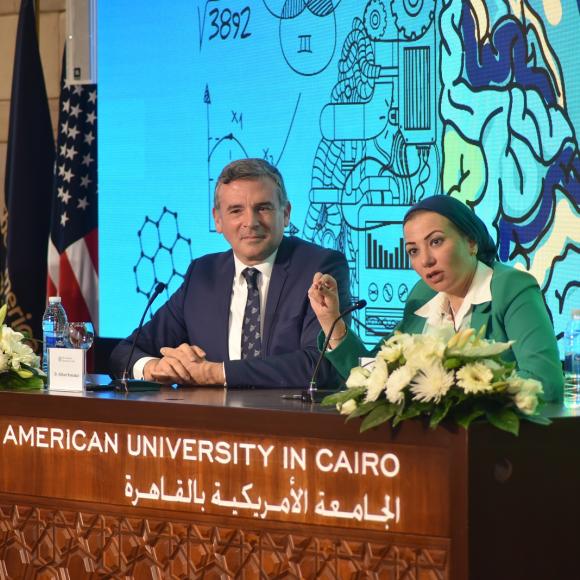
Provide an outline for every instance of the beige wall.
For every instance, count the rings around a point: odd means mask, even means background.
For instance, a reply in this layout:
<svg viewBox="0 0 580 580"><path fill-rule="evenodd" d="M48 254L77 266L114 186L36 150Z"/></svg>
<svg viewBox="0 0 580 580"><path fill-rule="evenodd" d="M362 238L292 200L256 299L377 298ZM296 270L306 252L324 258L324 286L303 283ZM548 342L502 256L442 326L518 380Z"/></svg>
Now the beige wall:
<svg viewBox="0 0 580 580"><path fill-rule="evenodd" d="M65 36L65 0L39 0L40 12L39 35L40 47L46 86L52 117L53 130L56 134L61 61ZM20 0L0 0L0 188L2 206L4 202L4 181L7 138L13 63L18 12L20 7Z"/></svg>

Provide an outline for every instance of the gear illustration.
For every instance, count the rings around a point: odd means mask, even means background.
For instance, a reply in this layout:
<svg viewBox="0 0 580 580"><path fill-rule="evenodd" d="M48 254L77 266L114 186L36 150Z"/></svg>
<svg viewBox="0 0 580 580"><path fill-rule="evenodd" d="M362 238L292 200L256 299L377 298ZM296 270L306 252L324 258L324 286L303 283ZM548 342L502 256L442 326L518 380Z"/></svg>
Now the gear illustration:
<svg viewBox="0 0 580 580"><path fill-rule="evenodd" d="M391 9L396 26L404 38L411 40L417 40L425 34L433 21L434 17L436 0L391 0Z"/></svg>
<svg viewBox="0 0 580 580"><path fill-rule="evenodd" d="M368 35L372 40L378 40L382 38L386 29L388 16L386 7L381 0L371 0L366 6L363 19L365 28Z"/></svg>

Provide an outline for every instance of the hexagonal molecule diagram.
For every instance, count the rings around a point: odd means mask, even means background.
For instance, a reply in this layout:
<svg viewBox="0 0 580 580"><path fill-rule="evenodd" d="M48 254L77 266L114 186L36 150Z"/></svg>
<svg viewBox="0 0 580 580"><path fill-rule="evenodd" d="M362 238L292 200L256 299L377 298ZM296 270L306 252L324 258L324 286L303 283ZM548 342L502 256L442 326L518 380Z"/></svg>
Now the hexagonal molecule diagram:
<svg viewBox="0 0 580 580"><path fill-rule="evenodd" d="M178 214L164 207L158 220L154 220L146 216L143 224L137 233L140 247L140 257L133 268L136 284L136 292L149 298L157 283L162 282L167 285L166 294L171 295L183 281L185 273L192 259L191 239L183 236L179 231Z"/></svg>

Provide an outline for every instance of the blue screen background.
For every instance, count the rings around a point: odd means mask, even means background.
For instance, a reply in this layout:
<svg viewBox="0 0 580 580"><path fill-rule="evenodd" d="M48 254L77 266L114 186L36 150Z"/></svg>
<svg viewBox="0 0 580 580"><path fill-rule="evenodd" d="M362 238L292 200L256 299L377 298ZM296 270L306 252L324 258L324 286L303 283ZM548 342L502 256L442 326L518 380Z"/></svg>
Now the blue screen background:
<svg viewBox="0 0 580 580"><path fill-rule="evenodd" d="M580 22L577 3L527 1L527 14L512 14L502 3L453 0L444 7L436 0L419 2L416 13L408 12L410 4L355 0L301 1L174 0L166 3L98 0L100 336L123 337L133 331L156 281L169 283L164 299L177 289L192 258L228 247L214 230L211 209L215 179L226 162L241 157L265 157L283 173L293 208L288 232L343 251L350 263L352 295L369 301L362 320L378 332L390 329L400 319L408 291L418 278L400 253L402 216L412 202L432 193L449 193L473 205L500 244L500 259L536 275L559 336L572 308L579 308L579 170L576 128L580 122L580 91L573 38ZM487 10L488 33L475 27L477 5ZM496 31L524 51L507 54ZM494 59L476 61L493 44Z"/></svg>

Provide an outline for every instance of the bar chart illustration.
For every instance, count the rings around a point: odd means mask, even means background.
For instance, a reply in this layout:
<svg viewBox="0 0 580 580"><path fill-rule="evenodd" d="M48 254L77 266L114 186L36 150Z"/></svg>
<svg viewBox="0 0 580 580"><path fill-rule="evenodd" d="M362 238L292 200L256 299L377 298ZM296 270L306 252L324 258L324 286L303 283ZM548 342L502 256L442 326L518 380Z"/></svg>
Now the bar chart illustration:
<svg viewBox="0 0 580 580"><path fill-rule="evenodd" d="M409 257L404 248L404 240L400 234L398 240L394 240L395 244L391 245L386 244L384 238L377 239L369 230L366 235L366 268L373 270L379 269L400 270L407 270L411 269ZM365 228L370 229L376 225L371 223L367 223Z"/></svg>

